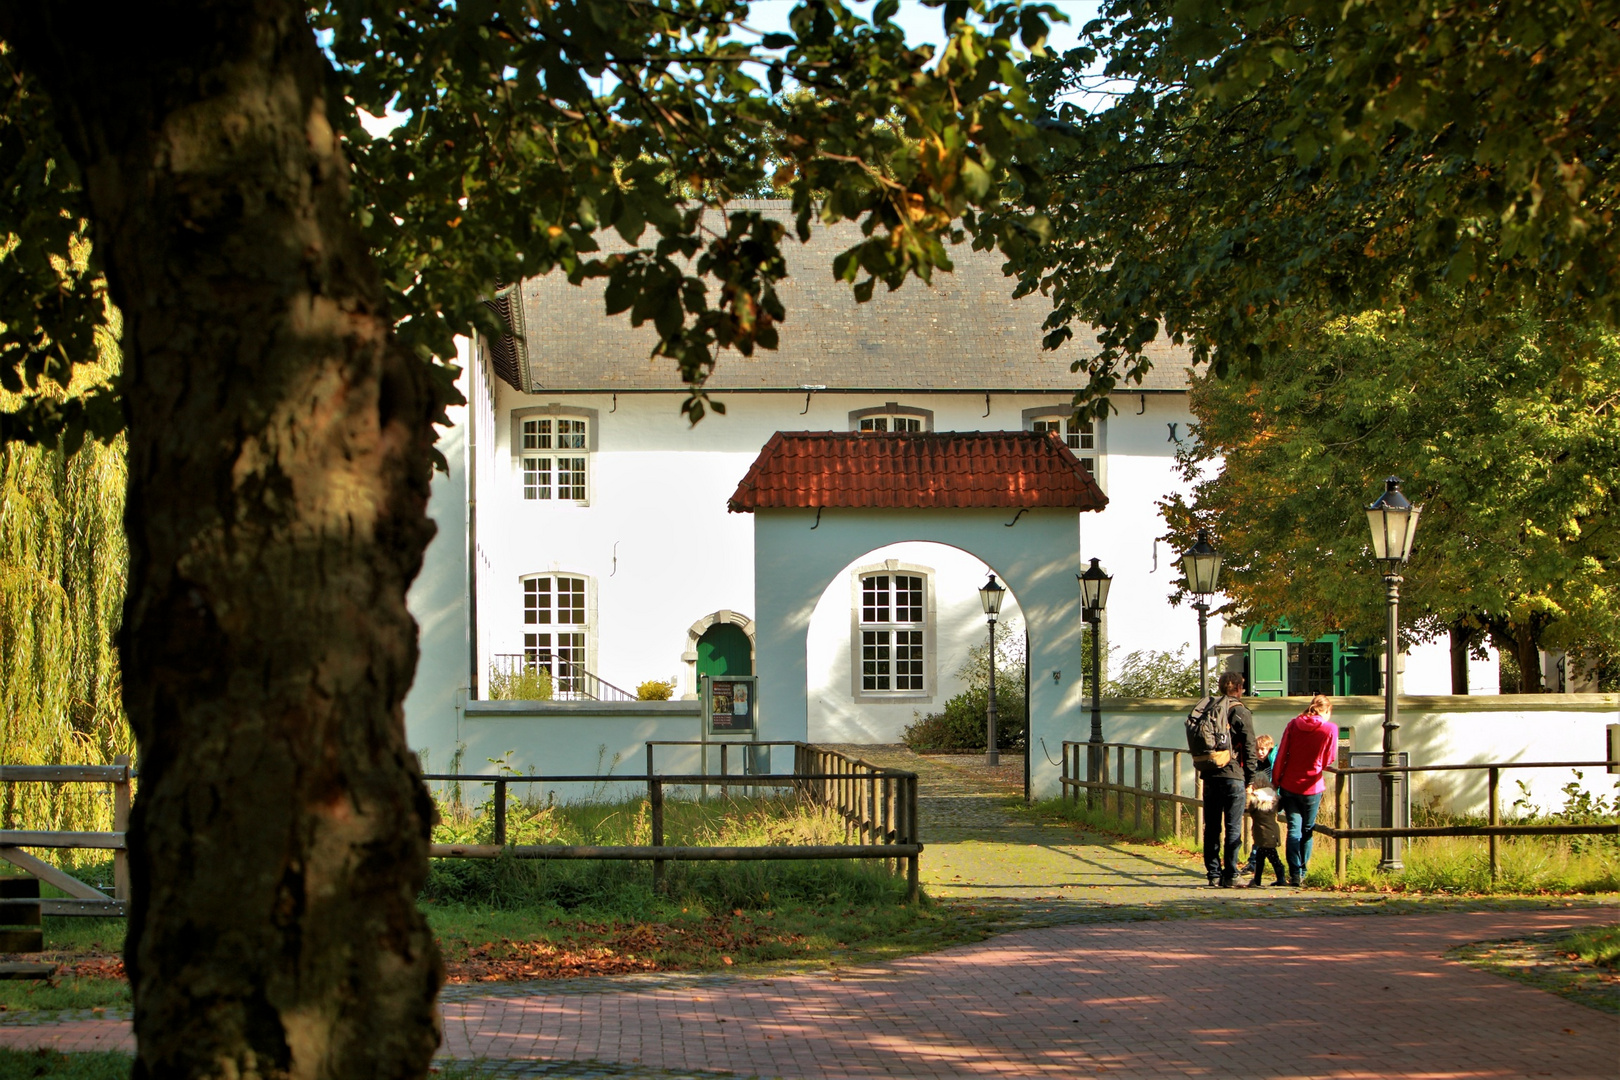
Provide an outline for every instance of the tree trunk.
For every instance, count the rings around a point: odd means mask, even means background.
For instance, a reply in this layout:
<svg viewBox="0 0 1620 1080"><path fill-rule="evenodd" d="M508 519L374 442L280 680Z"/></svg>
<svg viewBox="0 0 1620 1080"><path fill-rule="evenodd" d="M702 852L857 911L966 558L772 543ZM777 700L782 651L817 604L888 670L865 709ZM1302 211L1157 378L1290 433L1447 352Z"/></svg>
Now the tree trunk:
<svg viewBox="0 0 1620 1080"><path fill-rule="evenodd" d="M95 10L18 0L0 6L0 32L48 92L86 182L113 299L123 311L128 403L130 580L121 640L125 702L140 748L139 796L131 823L132 910L126 957L135 995L136 1077L398 1077L423 1075L437 1042L433 1005L443 966L414 898L423 880L432 807L403 734L402 703L416 664L416 632L404 599L427 542L431 393L421 366L394 347L378 279L353 221L346 168L323 101L324 64L297 2L108 4Z"/></svg>
<svg viewBox="0 0 1620 1080"><path fill-rule="evenodd" d="M1528 628L1519 628L1514 640L1515 658L1520 671L1520 693L1534 694L1543 692L1544 686L1540 652L1535 634Z"/></svg>

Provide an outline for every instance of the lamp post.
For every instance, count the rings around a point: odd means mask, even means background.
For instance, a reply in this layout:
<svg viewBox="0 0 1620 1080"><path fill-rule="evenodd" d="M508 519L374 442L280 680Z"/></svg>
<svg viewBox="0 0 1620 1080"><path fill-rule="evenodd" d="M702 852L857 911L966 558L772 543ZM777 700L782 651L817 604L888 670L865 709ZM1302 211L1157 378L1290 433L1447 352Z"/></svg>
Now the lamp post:
<svg viewBox="0 0 1620 1080"><path fill-rule="evenodd" d="M1088 782L1094 785L1099 781L1101 756L1104 742L1100 706L1102 644L1100 638L1100 623L1111 583L1111 576L1101 567L1098 559L1093 557L1086 571L1077 576L1081 590L1085 622L1089 623L1093 652L1091 678L1092 697L1091 710L1091 727L1087 758ZM1098 792L1094 786L1088 789L1088 802L1098 805Z"/></svg>
<svg viewBox="0 0 1620 1080"><path fill-rule="evenodd" d="M1193 605L1199 614L1199 697L1207 696L1207 618L1209 597L1216 591L1223 557L1210 543L1208 531L1200 528L1195 545L1180 559L1188 587L1198 598Z"/></svg>
<svg viewBox="0 0 1620 1080"><path fill-rule="evenodd" d="M1400 491L1401 479L1389 476L1384 494L1366 509L1373 540L1374 557L1381 564L1386 590L1385 706L1383 730L1380 818L1380 828L1396 828L1396 774L1393 770L1398 766L1398 700L1397 696L1399 587L1402 579L1399 571L1409 557L1420 512ZM1402 870L1401 837L1386 836L1382 840L1380 870Z"/></svg>
<svg viewBox="0 0 1620 1080"><path fill-rule="evenodd" d="M997 714L995 681L996 671L995 626L1006 589L996 581L995 575L991 573L986 584L979 590L983 609L987 617L989 637L989 682L987 708L987 767L999 766L999 752L997 744Z"/></svg>

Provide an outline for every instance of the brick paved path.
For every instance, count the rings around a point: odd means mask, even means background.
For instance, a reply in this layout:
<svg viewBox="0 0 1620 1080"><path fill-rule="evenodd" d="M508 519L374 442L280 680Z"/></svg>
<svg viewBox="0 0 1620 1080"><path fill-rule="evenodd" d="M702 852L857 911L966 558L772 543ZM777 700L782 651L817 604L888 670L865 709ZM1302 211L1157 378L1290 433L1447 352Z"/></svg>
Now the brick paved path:
<svg viewBox="0 0 1620 1080"><path fill-rule="evenodd" d="M1444 958L1455 944L1614 921L1613 909L1574 908L1539 912L1473 912L1357 918L1201 920L1043 927L841 976L733 977L639 988L633 982L583 993L532 983L526 995L478 996L474 987L445 1004L445 1054L451 1058L542 1059L618 1064L617 1076L658 1069L713 1070L792 1078L883 1077L1082 1076L1552 1078L1612 1080L1620 1063L1620 1027L1612 1016ZM0 1045L62 1050L130 1048L126 1021L0 1027Z"/></svg>
<svg viewBox="0 0 1620 1080"><path fill-rule="evenodd" d="M920 804L929 891L971 903L1003 903L1027 914L1030 927L979 943L836 976L651 976L446 988L444 1056L489 1059L488 1077L704 1077L719 1071L802 1080L843 1077L1134 1076L1258 1077L1613 1078L1620 1074L1620 1028L1614 1017L1444 958L1453 945L1617 921L1614 907L1328 917L1367 906L1389 906L1378 897L1205 890L1197 861L1169 849L1078 834L1021 817L1007 800L1022 775L1016 759L988 783L980 770L869 746L862 753L917 770L925 782ZM78 1015L39 1025L0 1016L0 1046L132 1050L127 1018ZM1173 914L1227 916L1148 922L1099 921ZM1280 920L1246 917L1260 910L1318 916Z"/></svg>

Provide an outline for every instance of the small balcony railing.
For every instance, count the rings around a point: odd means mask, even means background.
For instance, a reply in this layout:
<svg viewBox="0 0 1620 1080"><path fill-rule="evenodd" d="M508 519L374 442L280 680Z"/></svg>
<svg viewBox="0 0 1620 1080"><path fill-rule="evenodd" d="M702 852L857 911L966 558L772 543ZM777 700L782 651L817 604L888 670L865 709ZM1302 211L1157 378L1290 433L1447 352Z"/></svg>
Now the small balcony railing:
<svg viewBox="0 0 1620 1080"><path fill-rule="evenodd" d="M636 701L637 695L612 684L577 664L541 651L534 654L496 654L491 657L490 676L490 697L495 700Z"/></svg>

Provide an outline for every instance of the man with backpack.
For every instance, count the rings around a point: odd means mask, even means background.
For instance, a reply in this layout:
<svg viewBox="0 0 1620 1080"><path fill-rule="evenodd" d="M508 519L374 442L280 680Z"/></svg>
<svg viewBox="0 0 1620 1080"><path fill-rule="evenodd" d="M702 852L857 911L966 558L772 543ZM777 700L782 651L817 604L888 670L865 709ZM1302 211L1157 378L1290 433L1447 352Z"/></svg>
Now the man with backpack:
<svg viewBox="0 0 1620 1080"><path fill-rule="evenodd" d="M1255 736L1251 712L1241 701L1244 680L1241 673L1227 670L1219 676L1217 696L1202 699L1186 721L1189 748L1203 784L1204 850L1208 881L1211 886L1233 887L1248 787L1252 784L1257 764Z"/></svg>

